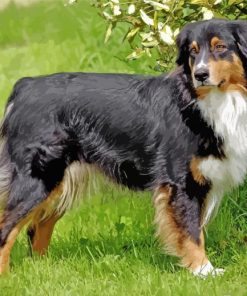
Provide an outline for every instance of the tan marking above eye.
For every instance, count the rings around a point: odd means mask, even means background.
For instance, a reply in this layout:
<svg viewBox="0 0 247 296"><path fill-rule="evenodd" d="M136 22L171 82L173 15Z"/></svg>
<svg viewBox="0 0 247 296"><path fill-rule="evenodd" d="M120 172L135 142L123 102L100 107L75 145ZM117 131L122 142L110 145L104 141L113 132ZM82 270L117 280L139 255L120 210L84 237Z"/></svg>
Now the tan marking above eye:
<svg viewBox="0 0 247 296"><path fill-rule="evenodd" d="M215 36L215 38L214 36L211 40L210 46L211 44L210 48L211 46L211 51L217 50L218 51L222 51L227 48L227 47L224 41L219 38Z"/></svg>
<svg viewBox="0 0 247 296"><path fill-rule="evenodd" d="M192 52L199 53L199 46L197 42L195 41L193 41L190 45L190 51Z"/></svg>

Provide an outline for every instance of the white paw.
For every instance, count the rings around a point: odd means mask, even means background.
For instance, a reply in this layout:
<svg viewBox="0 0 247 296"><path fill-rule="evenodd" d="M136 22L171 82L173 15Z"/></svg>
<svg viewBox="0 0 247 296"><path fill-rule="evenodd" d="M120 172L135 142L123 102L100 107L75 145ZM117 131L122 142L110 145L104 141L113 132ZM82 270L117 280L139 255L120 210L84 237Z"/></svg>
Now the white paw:
<svg viewBox="0 0 247 296"><path fill-rule="evenodd" d="M218 276L223 274L225 270L223 269L218 268L214 268L210 262L207 262L207 263L198 267L194 270L192 271L193 275L198 276L204 278L211 275L212 276Z"/></svg>

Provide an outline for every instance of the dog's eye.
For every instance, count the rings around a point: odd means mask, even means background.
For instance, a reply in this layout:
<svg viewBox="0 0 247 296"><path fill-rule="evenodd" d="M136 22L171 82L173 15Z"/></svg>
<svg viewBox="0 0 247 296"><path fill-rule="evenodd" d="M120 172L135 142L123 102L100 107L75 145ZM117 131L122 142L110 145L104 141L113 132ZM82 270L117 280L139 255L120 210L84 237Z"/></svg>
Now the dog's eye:
<svg viewBox="0 0 247 296"><path fill-rule="evenodd" d="M228 48L227 47L227 46L223 44L217 44L215 47L216 50L218 51L222 51Z"/></svg>
<svg viewBox="0 0 247 296"><path fill-rule="evenodd" d="M197 52L196 48L191 48L190 51L191 54L196 54Z"/></svg>

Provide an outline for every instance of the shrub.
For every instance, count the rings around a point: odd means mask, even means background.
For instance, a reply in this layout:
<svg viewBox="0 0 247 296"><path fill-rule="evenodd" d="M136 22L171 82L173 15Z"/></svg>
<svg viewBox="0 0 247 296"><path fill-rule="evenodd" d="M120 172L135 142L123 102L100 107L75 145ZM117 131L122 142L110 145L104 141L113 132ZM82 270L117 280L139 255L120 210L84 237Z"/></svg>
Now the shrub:
<svg viewBox="0 0 247 296"><path fill-rule="evenodd" d="M95 0L91 3L99 9L100 14L108 24L105 36L105 43L110 38L115 27L120 23L127 23L128 27L123 37L123 41L128 41L131 47L131 51L126 58L130 60L138 59L146 55L150 56L154 55L157 60L156 68L163 70L167 70L171 68L171 64L174 64L175 52L175 39L181 27L190 22L202 19L209 19L215 17L219 18L238 19L246 19L247 9L242 0L188 0L131 0Z"/></svg>

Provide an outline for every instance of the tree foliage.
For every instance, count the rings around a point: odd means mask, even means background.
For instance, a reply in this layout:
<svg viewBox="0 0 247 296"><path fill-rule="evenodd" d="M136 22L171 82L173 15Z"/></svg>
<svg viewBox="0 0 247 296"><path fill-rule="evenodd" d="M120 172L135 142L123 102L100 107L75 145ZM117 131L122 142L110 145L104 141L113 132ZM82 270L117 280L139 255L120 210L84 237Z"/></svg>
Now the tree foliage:
<svg viewBox="0 0 247 296"><path fill-rule="evenodd" d="M130 60L133 59L138 59L145 55L150 56L155 55L157 59L158 68L165 70L169 69L174 62L175 50L175 39L180 30L186 23L203 19L209 19L215 17L219 18L238 19L246 19L247 9L246 1L238 0L157 0L93 0L92 4L98 8L101 15L108 24L105 36L105 43L110 38L115 28L118 23L127 23L128 27L123 38L124 41L128 41L132 49L126 58Z"/></svg>

